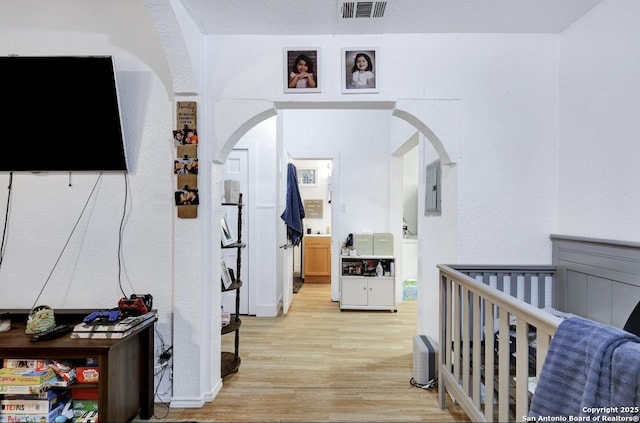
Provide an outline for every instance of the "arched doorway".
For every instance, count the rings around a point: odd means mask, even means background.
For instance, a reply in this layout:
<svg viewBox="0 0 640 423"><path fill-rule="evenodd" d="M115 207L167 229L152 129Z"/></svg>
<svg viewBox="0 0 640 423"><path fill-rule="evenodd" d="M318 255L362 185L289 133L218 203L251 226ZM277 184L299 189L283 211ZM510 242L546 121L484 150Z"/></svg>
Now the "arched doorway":
<svg viewBox="0 0 640 423"><path fill-rule="evenodd" d="M221 142L217 156L217 163L223 163L229 152L246 134L260 122L269 119L276 119L278 123L274 134L275 142L284 145L282 130L282 115L286 115L288 111L302 112L311 114L329 111L338 111L342 114L347 112L372 113L383 111L395 122L400 122L406 128L398 129L398 123L394 124L393 131L401 142L389 143L389 155L398 150L402 150L402 142L419 132L422 139L427 141L443 163L451 164L452 160L447 152L448 148L441 141L427 123L428 120L417 115L423 113L432 117L434 108L438 109L438 105L431 101L423 102L413 100L406 102L365 102L346 106L338 102L329 104L323 103L316 105L308 103L271 103L263 101L244 101L221 105L217 109L225 111L215 123L217 137ZM446 118L435 122L437 127L447 134L451 131L450 124L457 122L456 115L452 116L446 107L438 112L437 116ZM391 218L397 220L397 233L398 245L396 251L401 251L402 206L400 206ZM289 269L281 260L272 279L281 280ZM281 178L287 158L281 149L277 154L277 158L280 162L279 166L273 165L281 170ZM332 281L332 300L339 300L339 286L337 278ZM338 202L334 203L338 210L346 205L340 203L340 178L335 178ZM268 290L268 295L283 296L283 288ZM268 249L286 243L286 239L281 238L274 241ZM328 152L329 156L340 157L340 150ZM279 211L274 209L271 217L275 222ZM322 146L314 146L315 150L323 150ZM279 191L278 198L282 198L283 192ZM257 220L264 221L266 215ZM402 204L402 199L398 197L398 202ZM282 187L282 181L276 185Z"/></svg>

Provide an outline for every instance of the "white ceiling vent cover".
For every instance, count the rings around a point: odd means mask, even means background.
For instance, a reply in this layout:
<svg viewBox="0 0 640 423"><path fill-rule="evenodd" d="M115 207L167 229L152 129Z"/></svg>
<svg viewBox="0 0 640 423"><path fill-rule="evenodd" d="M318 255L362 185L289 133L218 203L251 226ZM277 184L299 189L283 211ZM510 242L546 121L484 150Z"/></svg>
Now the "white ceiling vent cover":
<svg viewBox="0 0 640 423"><path fill-rule="evenodd" d="M343 19L362 18L380 18L384 17L385 10L387 5L387 1L339 1L341 12L339 17Z"/></svg>

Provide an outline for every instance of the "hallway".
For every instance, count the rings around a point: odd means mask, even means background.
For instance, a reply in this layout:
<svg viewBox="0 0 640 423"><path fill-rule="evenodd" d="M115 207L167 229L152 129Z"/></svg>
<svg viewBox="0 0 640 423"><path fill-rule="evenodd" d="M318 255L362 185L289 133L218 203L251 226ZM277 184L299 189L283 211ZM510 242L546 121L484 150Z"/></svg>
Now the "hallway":
<svg viewBox="0 0 640 423"><path fill-rule="evenodd" d="M420 389L409 384L412 374L412 340L416 330L416 301L406 301L398 305L398 312L378 311L339 311L338 304L330 300L330 285L306 283L294 299L288 315L275 318L260 318L244 316L240 335L240 352L242 363L238 372L223 379L224 386L213 402L200 409L168 409L162 404L156 404L155 416L159 421L292 422L436 422L468 421L460 408L449 404L454 413L439 410L437 389ZM223 337L223 351L232 350L233 337Z"/></svg>

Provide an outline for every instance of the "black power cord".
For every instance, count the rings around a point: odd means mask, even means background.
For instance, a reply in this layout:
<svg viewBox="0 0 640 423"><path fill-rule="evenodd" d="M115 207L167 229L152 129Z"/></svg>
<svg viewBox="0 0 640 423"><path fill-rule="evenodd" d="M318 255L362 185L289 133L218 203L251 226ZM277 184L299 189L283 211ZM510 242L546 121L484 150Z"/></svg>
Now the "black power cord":
<svg viewBox="0 0 640 423"><path fill-rule="evenodd" d="M160 353L159 358L161 363L164 362L168 361L172 356L172 351L173 347L171 345L169 348L165 349Z"/></svg>
<svg viewBox="0 0 640 423"><path fill-rule="evenodd" d="M92 198L98 184L102 178L102 173L100 173L94 184L76 221L67 239L54 264L41 289L33 304L32 308L34 308L38 302L40 297L45 289L65 251L86 210L90 200Z"/></svg>
<svg viewBox="0 0 640 423"><path fill-rule="evenodd" d="M428 381L428 382L424 384L420 384L416 382L415 378L412 377L410 380L410 383L412 386L424 389L428 389L437 387L437 379L432 379Z"/></svg>
<svg viewBox="0 0 640 423"><path fill-rule="evenodd" d="M1 267L5 251L7 230L8 224L10 207L12 195L12 188L13 172L10 172L9 177L9 183L8 188L7 201L5 213L5 219L2 240L0 244L0 267Z"/></svg>
<svg viewBox="0 0 640 423"><path fill-rule="evenodd" d="M157 353L158 357L159 367L158 371L154 372L154 377L159 376L158 382L155 387L154 394L154 398L158 399L159 403L163 405L166 409L166 411L163 416L158 416L154 411L154 417L158 419L164 419L169 414L170 408L169 403L163 401L158 394L159 389L166 374L167 370L171 368L169 361L172 357L173 346L167 346L161 334L156 328L155 332L160 343Z"/></svg>

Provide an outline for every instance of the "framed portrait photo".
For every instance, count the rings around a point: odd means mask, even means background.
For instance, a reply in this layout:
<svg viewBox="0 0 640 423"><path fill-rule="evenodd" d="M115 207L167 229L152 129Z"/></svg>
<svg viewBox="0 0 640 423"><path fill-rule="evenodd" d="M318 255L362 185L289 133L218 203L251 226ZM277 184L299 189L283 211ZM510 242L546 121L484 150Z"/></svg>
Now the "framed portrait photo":
<svg viewBox="0 0 640 423"><path fill-rule="evenodd" d="M284 58L283 70L284 82L284 91L287 93L305 93L320 92L320 80L319 76L320 60L320 50L317 46L307 48L285 48L283 56Z"/></svg>
<svg viewBox="0 0 640 423"><path fill-rule="evenodd" d="M221 240L222 246L228 246L234 243L235 241L229 226L226 215L220 215L221 235Z"/></svg>
<svg viewBox="0 0 640 423"><path fill-rule="evenodd" d="M368 47L366 48L342 48L342 93L379 93L380 70L378 66L378 61L379 57L377 48Z"/></svg>
<svg viewBox="0 0 640 423"><path fill-rule="evenodd" d="M317 168L301 168L297 170L298 180L299 185L306 186L317 186Z"/></svg>

